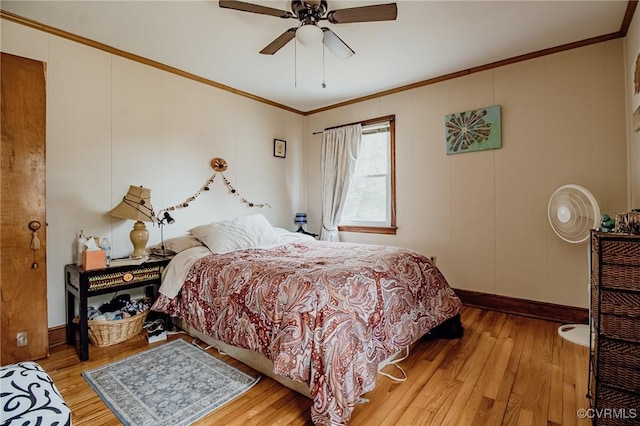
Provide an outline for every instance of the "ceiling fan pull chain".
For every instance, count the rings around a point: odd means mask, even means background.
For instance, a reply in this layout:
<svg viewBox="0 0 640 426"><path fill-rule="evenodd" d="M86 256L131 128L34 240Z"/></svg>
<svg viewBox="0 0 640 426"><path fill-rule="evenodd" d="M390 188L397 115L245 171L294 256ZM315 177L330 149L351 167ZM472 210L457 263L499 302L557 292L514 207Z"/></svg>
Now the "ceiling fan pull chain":
<svg viewBox="0 0 640 426"><path fill-rule="evenodd" d="M294 88L297 88L297 44L294 40Z"/></svg>

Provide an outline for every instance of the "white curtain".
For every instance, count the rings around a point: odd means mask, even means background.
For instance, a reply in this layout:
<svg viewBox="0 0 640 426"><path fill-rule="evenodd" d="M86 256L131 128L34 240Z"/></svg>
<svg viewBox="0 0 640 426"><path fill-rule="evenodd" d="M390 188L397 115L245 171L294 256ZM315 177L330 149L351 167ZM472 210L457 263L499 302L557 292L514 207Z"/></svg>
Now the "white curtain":
<svg viewBox="0 0 640 426"><path fill-rule="evenodd" d="M321 163L322 175L322 227L320 239L324 241L340 241L338 227L344 207L352 174L354 170L360 148L362 128L359 124L324 130L323 135Z"/></svg>

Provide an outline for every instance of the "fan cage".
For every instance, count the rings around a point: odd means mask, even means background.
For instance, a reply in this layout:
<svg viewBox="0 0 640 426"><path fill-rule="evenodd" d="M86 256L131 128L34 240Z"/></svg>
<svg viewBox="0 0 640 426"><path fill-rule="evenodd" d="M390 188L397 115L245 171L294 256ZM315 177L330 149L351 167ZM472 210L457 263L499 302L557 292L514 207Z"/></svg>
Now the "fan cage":
<svg viewBox="0 0 640 426"><path fill-rule="evenodd" d="M562 239L571 243L580 243L585 241L589 238L590 230L599 226L601 214L598 203L594 196L587 190L580 186L571 184L562 186L555 191L550 198L548 206L548 218L551 226L555 233Z"/></svg>

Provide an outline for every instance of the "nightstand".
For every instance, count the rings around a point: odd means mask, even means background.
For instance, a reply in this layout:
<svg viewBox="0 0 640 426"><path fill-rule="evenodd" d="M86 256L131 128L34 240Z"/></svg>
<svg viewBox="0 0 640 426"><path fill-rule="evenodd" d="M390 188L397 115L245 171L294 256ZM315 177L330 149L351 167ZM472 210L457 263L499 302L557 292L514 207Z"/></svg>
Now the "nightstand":
<svg viewBox="0 0 640 426"><path fill-rule="evenodd" d="M79 299L79 337L80 341L79 356L81 361L89 360L88 317L88 297L145 287L153 286L154 299L157 294L157 290L161 282L161 274L171 259L167 258L157 258L151 257L144 264L108 267L103 269L84 271L78 265L70 264L65 266L65 284L67 296L67 319L66 330L67 344L75 345L75 325L73 321L75 314L75 301Z"/></svg>

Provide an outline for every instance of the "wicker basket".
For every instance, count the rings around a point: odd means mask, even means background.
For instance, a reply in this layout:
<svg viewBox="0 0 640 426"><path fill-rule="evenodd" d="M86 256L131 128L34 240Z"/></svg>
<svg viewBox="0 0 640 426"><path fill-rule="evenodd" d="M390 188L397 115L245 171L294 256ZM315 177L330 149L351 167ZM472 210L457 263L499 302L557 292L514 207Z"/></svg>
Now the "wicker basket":
<svg viewBox="0 0 640 426"><path fill-rule="evenodd" d="M138 334L142 329L149 310L146 310L128 318L120 320L88 320L88 334L91 342L96 346L108 346L120 343Z"/></svg>

